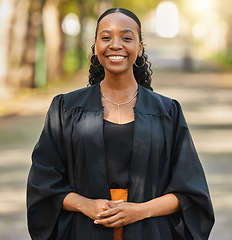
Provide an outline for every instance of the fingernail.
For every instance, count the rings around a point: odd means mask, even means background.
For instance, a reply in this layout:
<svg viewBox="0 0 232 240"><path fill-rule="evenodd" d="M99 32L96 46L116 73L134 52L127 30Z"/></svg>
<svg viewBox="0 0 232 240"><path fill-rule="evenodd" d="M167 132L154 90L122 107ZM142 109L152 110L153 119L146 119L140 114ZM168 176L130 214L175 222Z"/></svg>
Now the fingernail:
<svg viewBox="0 0 232 240"><path fill-rule="evenodd" d="M99 223L95 220L94 223L97 224Z"/></svg>
<svg viewBox="0 0 232 240"><path fill-rule="evenodd" d="M101 215L102 214L97 214L97 217L100 217Z"/></svg>

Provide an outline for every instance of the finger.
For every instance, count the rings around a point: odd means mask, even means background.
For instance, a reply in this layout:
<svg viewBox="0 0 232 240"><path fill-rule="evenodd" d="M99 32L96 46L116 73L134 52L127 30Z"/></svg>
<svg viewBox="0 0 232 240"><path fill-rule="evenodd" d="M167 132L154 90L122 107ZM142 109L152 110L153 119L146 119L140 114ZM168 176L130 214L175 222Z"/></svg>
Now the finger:
<svg viewBox="0 0 232 240"><path fill-rule="evenodd" d="M114 200L108 202L119 204L117 203L122 203L123 202L122 198L121 200Z"/></svg>
<svg viewBox="0 0 232 240"><path fill-rule="evenodd" d="M100 224L106 227L115 228L122 227L120 226L125 226L125 225L122 220L123 219L119 219L114 222L105 224L106 223Z"/></svg>
<svg viewBox="0 0 232 240"><path fill-rule="evenodd" d="M114 222L115 224L118 220L119 222L120 216L119 217L117 213L116 215L111 216L108 218L98 219L94 221L95 224L99 224L109 227L114 227Z"/></svg>
<svg viewBox="0 0 232 240"><path fill-rule="evenodd" d="M110 207L111 209L117 207L119 205L117 204L112 202L108 202L109 209Z"/></svg>
<svg viewBox="0 0 232 240"><path fill-rule="evenodd" d="M105 210L110 210L111 209L110 206L106 205L107 206L102 207L102 210L107 211Z"/></svg>
<svg viewBox="0 0 232 240"><path fill-rule="evenodd" d="M107 204L106 206L102 207L102 209L99 213L98 211L97 218L99 214L103 212L107 211L111 209Z"/></svg>
<svg viewBox="0 0 232 240"><path fill-rule="evenodd" d="M122 220L119 220L111 224L105 224L103 225L102 223L103 226L112 228L116 228L120 227L125 226L121 221Z"/></svg>
<svg viewBox="0 0 232 240"><path fill-rule="evenodd" d="M122 200L116 200L114 201L110 201L106 204L108 204L110 208L114 208L118 206L118 204L122 203L124 201Z"/></svg>
<svg viewBox="0 0 232 240"><path fill-rule="evenodd" d="M98 213L97 216L98 217L102 218L106 218L116 214L121 211L119 210L121 209L114 207L116 208L112 208L109 210L107 210L103 212Z"/></svg>

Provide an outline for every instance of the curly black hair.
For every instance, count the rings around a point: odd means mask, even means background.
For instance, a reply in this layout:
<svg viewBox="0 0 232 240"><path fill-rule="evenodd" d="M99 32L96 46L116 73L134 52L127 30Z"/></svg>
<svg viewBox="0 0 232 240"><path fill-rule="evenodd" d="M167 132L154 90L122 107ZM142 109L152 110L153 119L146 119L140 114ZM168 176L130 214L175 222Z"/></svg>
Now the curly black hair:
<svg viewBox="0 0 232 240"><path fill-rule="evenodd" d="M148 57L145 53L145 51L143 47L142 56L144 57L137 57L136 62L137 63L133 65L133 72L137 83L148 89L152 91L151 83L152 79L151 76L153 72L151 68L151 64L148 60L147 61ZM90 61L91 63L89 71L89 85L93 85L100 82L104 79L105 75L105 71L103 67L100 63L96 55L95 54L95 44L93 44L91 48L92 48L92 53ZM120 8L113 8L106 10L99 18L97 22L97 24L95 36L95 40L97 35L98 25L102 18L112 13L119 12L124 14L128 16L134 20L138 25L139 38L141 42L142 40L141 28L141 24L139 20L136 15L132 12L126 9ZM137 66L141 66L143 67L136 67L137 64ZM145 60L145 64L143 65L143 64Z"/></svg>

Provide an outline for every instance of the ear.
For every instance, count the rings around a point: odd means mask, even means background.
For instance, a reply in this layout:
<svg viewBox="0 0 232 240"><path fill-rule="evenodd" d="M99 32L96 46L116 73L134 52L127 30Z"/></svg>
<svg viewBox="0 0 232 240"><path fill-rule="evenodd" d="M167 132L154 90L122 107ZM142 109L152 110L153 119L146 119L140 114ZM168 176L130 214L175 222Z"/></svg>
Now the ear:
<svg viewBox="0 0 232 240"><path fill-rule="evenodd" d="M140 58L142 56L143 48L143 44L142 40L139 44L139 48L138 55Z"/></svg>

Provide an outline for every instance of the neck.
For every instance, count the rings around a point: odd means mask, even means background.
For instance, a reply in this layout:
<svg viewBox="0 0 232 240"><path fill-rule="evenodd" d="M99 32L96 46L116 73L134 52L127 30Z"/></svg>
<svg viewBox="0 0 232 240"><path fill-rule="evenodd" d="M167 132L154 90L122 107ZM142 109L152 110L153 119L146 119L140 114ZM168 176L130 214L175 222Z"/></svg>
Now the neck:
<svg viewBox="0 0 232 240"><path fill-rule="evenodd" d="M112 101L112 102L119 103L127 102L129 100L135 95L138 90L138 85L134 77L134 75L131 76L111 74L105 74L105 77L101 84L101 91L105 97L106 97Z"/></svg>
<svg viewBox="0 0 232 240"><path fill-rule="evenodd" d="M108 91L115 92L119 92L117 91L124 92L133 90L136 90L138 85L136 80L133 74L133 72L125 74L111 74L110 72L106 71L105 72L105 77L103 81L102 86L103 84L105 89L106 87Z"/></svg>

